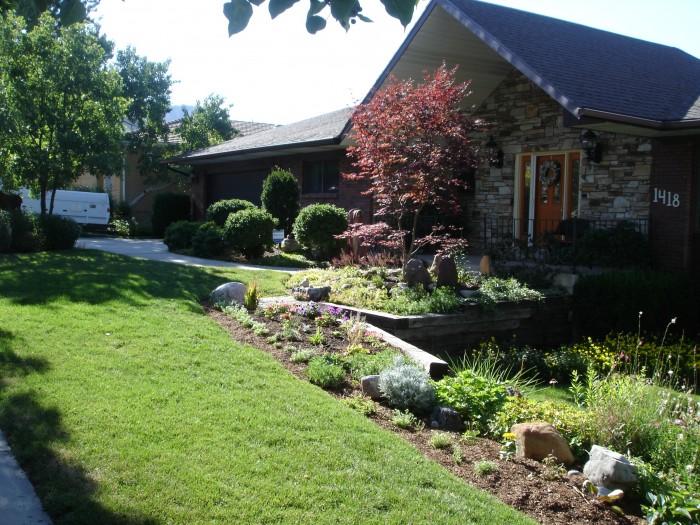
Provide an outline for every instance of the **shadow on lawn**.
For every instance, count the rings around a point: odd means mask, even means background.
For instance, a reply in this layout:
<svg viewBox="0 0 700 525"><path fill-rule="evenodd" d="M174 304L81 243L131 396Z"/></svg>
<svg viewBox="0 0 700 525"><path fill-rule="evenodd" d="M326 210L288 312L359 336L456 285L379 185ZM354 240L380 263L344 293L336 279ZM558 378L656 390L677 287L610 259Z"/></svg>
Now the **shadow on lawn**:
<svg viewBox="0 0 700 525"><path fill-rule="evenodd" d="M237 270L227 269L205 269L177 264L149 261L91 250L74 249L66 252L48 252L20 255L0 256L0 288L2 296L19 305L48 303L59 297L66 297L72 301L96 304L117 300L121 300L136 307L153 298L188 299L197 303L219 285L227 281Z"/></svg>
<svg viewBox="0 0 700 525"><path fill-rule="evenodd" d="M148 518L123 514L116 514L93 500L97 485L83 468L56 453L61 448L60 443L67 441L69 437L63 428L59 409L42 406L35 391L8 393L8 382L15 378L44 373L48 368L48 363L42 359L20 357L12 347L18 343L12 332L0 328L0 426L18 462L33 483L45 510L56 523L120 525L157 525L158 521Z"/></svg>

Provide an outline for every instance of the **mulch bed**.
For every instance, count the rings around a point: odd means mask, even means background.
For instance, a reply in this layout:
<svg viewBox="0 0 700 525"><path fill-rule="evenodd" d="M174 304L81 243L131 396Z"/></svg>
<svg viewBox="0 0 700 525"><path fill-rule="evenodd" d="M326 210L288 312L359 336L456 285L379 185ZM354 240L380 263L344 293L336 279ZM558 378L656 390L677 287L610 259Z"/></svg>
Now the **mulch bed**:
<svg viewBox="0 0 700 525"><path fill-rule="evenodd" d="M647 522L642 518L638 502L626 499L619 505L626 515L618 515L607 504L601 503L580 490L584 478L580 475L569 476L564 472L549 468L536 461L523 458L515 458L505 461L498 456L502 446L494 441L480 438L467 442L460 442L462 461L457 464L450 449L437 449L432 446L429 421L423 430L411 431L401 429L392 423L393 410L380 405L379 411L371 419L379 426L398 435L411 444L425 456L431 459L471 485L487 492L545 525L600 524L641 524ZM213 308L211 304L204 304L207 314L228 332L235 341L248 344L268 353L285 366L291 373L304 380L305 364L291 362L289 353L267 342L266 337L257 335L229 316ZM329 393L340 399L361 392L360 386L346 383L343 387ZM497 463L497 471L481 476L475 472L474 463L485 460ZM328 333L325 351L343 351L342 342L331 335L332 328L324 328ZM256 321L267 323L272 334L279 331L280 323L256 315ZM453 442L458 441L461 436L453 432Z"/></svg>

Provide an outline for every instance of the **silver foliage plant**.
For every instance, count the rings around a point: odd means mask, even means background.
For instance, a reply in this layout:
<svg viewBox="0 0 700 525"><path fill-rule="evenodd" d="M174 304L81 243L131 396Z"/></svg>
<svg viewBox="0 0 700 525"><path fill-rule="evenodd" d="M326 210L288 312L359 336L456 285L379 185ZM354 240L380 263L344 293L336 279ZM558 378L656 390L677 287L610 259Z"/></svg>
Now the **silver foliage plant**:
<svg viewBox="0 0 700 525"><path fill-rule="evenodd" d="M390 405L400 409L406 409L419 412L429 410L435 404L435 394L428 373L422 368L405 362L402 357L397 355L392 366L381 372L379 379L379 389L385 397Z"/></svg>

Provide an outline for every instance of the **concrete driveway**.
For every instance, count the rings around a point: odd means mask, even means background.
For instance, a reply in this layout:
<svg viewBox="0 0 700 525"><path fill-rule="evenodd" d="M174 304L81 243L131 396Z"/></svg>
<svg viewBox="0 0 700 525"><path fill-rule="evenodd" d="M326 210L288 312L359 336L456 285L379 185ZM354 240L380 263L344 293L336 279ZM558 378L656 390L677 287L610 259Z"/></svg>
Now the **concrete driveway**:
<svg viewBox="0 0 700 525"><path fill-rule="evenodd" d="M289 272L298 272L300 268L291 268L260 266L199 258L169 252L167 246L159 239L137 239L94 237L81 237L76 244L76 248L93 249L118 254L158 261L204 267L223 267L253 270L271 270Z"/></svg>

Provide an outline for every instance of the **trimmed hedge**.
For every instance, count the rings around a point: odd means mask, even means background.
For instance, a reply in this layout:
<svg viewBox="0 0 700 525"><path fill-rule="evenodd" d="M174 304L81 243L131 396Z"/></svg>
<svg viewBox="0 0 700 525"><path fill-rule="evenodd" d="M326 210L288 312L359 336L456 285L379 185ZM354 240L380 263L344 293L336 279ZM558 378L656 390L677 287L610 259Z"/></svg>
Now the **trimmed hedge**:
<svg viewBox="0 0 700 525"><path fill-rule="evenodd" d="M167 192L155 194L151 219L153 234L157 236L163 236L167 227L172 223L183 220L188 220L190 216L191 200L189 195L178 193Z"/></svg>
<svg viewBox="0 0 700 525"><path fill-rule="evenodd" d="M39 227L41 231L41 249L48 251L72 249L79 238L82 228L76 221L68 217L53 215L39 216Z"/></svg>
<svg viewBox="0 0 700 525"><path fill-rule="evenodd" d="M241 210L228 216L224 229L224 236L226 244L235 251L242 253L247 259L251 259L262 256L273 244L272 233L276 221L269 213L257 208Z"/></svg>
<svg viewBox="0 0 700 525"><path fill-rule="evenodd" d="M0 253L8 253L11 251L12 237L12 221L11 216L9 212L4 210L0 210Z"/></svg>
<svg viewBox="0 0 700 525"><path fill-rule="evenodd" d="M229 199L215 202L208 207L206 213L206 221L213 221L217 226L224 227L230 214L247 209L257 208L252 202L241 199Z"/></svg>
<svg viewBox="0 0 700 525"><path fill-rule="evenodd" d="M348 227L347 212L342 208L329 204L313 204L302 209L297 217L293 227L294 236L299 242L310 250L314 257L324 260L329 260L338 255L344 244L344 240L339 240L334 237L343 233Z"/></svg>
<svg viewBox="0 0 700 525"><path fill-rule="evenodd" d="M275 217L277 221L277 227L283 229L287 234L291 232L294 222L299 213L300 207L299 201L301 188L298 181L291 172L277 168L264 180L262 189L261 200L263 208Z"/></svg>
<svg viewBox="0 0 700 525"><path fill-rule="evenodd" d="M188 249L192 246L192 240L199 227L199 223L196 222L183 220L184 221L177 221L172 223L166 228L163 241L168 247L169 251Z"/></svg>
<svg viewBox="0 0 700 525"><path fill-rule="evenodd" d="M223 253L225 247L224 238L224 229L220 227L213 222L210 221L200 224L192 239L192 252L195 256L202 257L212 257L217 256Z"/></svg>

